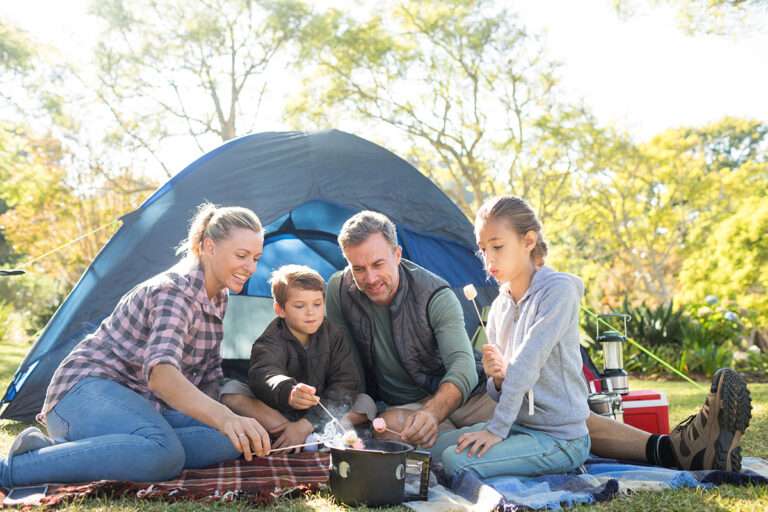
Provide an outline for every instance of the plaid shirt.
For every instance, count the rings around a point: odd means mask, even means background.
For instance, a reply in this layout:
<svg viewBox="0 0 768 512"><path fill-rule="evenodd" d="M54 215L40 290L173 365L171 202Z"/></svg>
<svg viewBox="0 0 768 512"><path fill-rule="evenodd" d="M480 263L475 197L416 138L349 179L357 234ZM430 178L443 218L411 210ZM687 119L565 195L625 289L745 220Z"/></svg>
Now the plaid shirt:
<svg viewBox="0 0 768 512"><path fill-rule="evenodd" d="M96 331L80 342L58 367L49 386L41 415L42 419L77 382L89 376L112 380L140 394L162 411L169 408L159 397L148 389L148 380L152 368L159 364L172 364L196 386L216 380L222 375L219 347L223 336L223 320L229 292L225 289L211 301L208 297L204 285L204 274L199 262L183 260L172 268L138 285L122 297L112 314L104 320Z"/></svg>

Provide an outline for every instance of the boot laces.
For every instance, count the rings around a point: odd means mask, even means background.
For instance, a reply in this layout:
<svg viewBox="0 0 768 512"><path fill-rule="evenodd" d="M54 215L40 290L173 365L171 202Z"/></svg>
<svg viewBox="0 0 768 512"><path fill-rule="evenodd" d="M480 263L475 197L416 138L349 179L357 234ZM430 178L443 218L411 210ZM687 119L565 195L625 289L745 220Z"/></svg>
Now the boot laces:
<svg viewBox="0 0 768 512"><path fill-rule="evenodd" d="M673 430L675 432L679 432L683 430L694 420L697 415L695 414L690 416L678 424Z"/></svg>

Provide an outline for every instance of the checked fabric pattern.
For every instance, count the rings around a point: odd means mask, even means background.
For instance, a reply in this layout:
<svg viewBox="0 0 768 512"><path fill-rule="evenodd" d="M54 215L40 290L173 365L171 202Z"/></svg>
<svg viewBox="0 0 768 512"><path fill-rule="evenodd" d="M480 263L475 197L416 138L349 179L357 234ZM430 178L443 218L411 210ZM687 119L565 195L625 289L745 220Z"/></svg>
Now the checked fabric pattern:
<svg viewBox="0 0 768 512"><path fill-rule="evenodd" d="M106 496L110 497L135 496L140 499L164 501L176 501L185 500L198 502L227 501L242 499L261 504L270 503L281 496L324 488L327 484L329 477L330 456L326 453L304 453L295 455L284 455L255 458L250 462L241 459L229 461L201 469L183 470L174 480L152 483L102 481L78 485L49 486L47 496L39 503L44 506L55 506L64 504L85 496ZM7 491L0 488L0 504Z"/></svg>

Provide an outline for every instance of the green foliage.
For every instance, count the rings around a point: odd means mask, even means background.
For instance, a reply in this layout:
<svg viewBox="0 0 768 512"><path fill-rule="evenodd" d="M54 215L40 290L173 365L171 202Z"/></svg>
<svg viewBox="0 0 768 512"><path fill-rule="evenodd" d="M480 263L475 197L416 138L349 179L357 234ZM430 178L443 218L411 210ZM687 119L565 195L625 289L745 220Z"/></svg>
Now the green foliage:
<svg viewBox="0 0 768 512"><path fill-rule="evenodd" d="M682 306L676 309L673 303L661 304L655 307L649 306L644 300L638 307L633 307L625 297L624 310L633 318L628 324L629 336L642 345L648 348L657 347L663 345L681 345L683 340L683 330L686 320Z"/></svg>
<svg viewBox="0 0 768 512"><path fill-rule="evenodd" d="M691 320L683 329L685 337L684 345L679 355L680 364L678 369L685 372L695 372L702 373L710 377L721 367L730 367L733 359L734 343L728 339L720 339L712 335L720 330L720 325L713 323L707 323Z"/></svg>
<svg viewBox="0 0 768 512"><path fill-rule="evenodd" d="M768 182L768 125L762 122L727 117L703 127L685 127L669 130L642 144L635 144L626 137L603 131L594 152L594 169L578 181L580 201L566 206L570 214L569 223L555 226L554 252L557 260L564 263L568 269L587 278L592 300L607 298L610 305L616 306L620 297L629 294L633 302L644 300L668 303L676 294L686 302L712 292L735 299L749 307L757 308L768 294L760 292L765 288L765 242L758 234L766 230ZM716 283L719 288L701 292L710 283ZM752 292L754 306L745 297Z"/></svg>
<svg viewBox="0 0 768 512"><path fill-rule="evenodd" d="M623 307L613 312L630 314L631 319L627 324L628 337L686 375L699 373L711 376L720 368L733 365L735 350L742 342L751 322L740 317L732 311L722 306L716 308L697 303L675 307L672 302L655 306L643 302L635 307L625 298ZM626 343L624 347L625 370L652 376L669 373L666 367L631 343ZM582 328L589 338L596 362L601 359L600 348L595 341L594 320L582 318ZM613 329L621 331L623 326L614 325ZM601 326L601 332L610 328ZM738 310L738 306L732 303L733 309Z"/></svg>
<svg viewBox="0 0 768 512"><path fill-rule="evenodd" d="M56 122L64 120L61 110L63 101L57 90L62 80L64 68L60 63L48 58L53 51L38 41L33 40L26 31L0 18L0 107L3 114L15 113L18 120L25 122L33 118Z"/></svg>
<svg viewBox="0 0 768 512"><path fill-rule="evenodd" d="M10 319L12 308L9 304L2 300L0 300L0 342L5 339L5 338L10 326Z"/></svg>
<svg viewBox="0 0 768 512"><path fill-rule="evenodd" d="M27 334L33 335L41 330L58 307L63 299L70 289L62 281L46 275L23 274L25 275L0 278L0 300L12 310L19 314L21 319L21 326Z"/></svg>
<svg viewBox="0 0 768 512"><path fill-rule="evenodd" d="M734 300L749 310L754 310L755 322L763 326L768 325L768 239L765 235L768 230L768 178L763 177L762 183L746 183L754 189L754 197L742 198L735 212L712 225L704 226L697 232L696 238L702 240L691 250L691 255L684 263L679 277L684 299L698 298L710 294ZM768 164L761 164L760 168L764 177L768 170ZM752 167L753 175L758 175L757 168Z"/></svg>
<svg viewBox="0 0 768 512"><path fill-rule="evenodd" d="M469 217L489 195L511 192L531 200L543 219L566 217L563 205L574 199L572 183L589 165L589 140L582 133L596 131L596 123L586 108L564 101L558 84L557 67L536 36L527 32L504 3L481 0L423 0L384 4L379 8L364 8L349 13L333 9L314 19L302 42L300 67L315 66L318 72L305 80L302 95L295 97L289 108L296 125L305 128L309 122L323 129L352 118L363 122L378 140L383 129L405 139L404 152L411 162L443 189Z"/></svg>
<svg viewBox="0 0 768 512"><path fill-rule="evenodd" d="M645 347L649 348L667 345L682 345L683 339L683 328L688 318L683 307L675 308L672 302L656 306L648 305L645 301L634 307L625 296L622 307L613 311L614 314L627 314L631 317L627 322L627 336ZM596 344L596 328L594 316L581 315L581 327L588 336L592 344ZM607 330L616 330L620 332L624 330L622 318L603 318L602 321L611 324L611 328L602 323L599 329L601 333Z"/></svg>
<svg viewBox="0 0 768 512"><path fill-rule="evenodd" d="M30 66L30 62L35 53L26 33L22 30L0 19L0 69L7 72L22 73Z"/></svg>
<svg viewBox="0 0 768 512"><path fill-rule="evenodd" d="M281 0L256 2L244 0L216 0L205 2L136 0L131 2L120 0L105 0L91 4L91 12L105 22L105 29L95 57L100 83L97 94L113 115L113 123L105 136L113 143L152 153L170 177L171 173L158 153L159 143L175 135L192 136L201 151L252 131L257 124L260 107L271 91L268 69L273 60L286 59L288 44L299 35L309 11L301 1Z"/></svg>
<svg viewBox="0 0 768 512"><path fill-rule="evenodd" d="M745 359L736 359L734 367L748 378L763 379L768 375L768 354L759 351L753 351L747 350Z"/></svg>
<svg viewBox="0 0 768 512"><path fill-rule="evenodd" d="M752 31L758 32L764 30L764 24L768 10L764 0L652 0L649 4L656 5L666 4L676 9L677 18L680 28L690 35L697 34L712 34L724 36L729 36L743 35ZM612 0L616 8L622 15L632 15L640 8L638 0ZM645 1L640 5L647 8L649 2Z"/></svg>

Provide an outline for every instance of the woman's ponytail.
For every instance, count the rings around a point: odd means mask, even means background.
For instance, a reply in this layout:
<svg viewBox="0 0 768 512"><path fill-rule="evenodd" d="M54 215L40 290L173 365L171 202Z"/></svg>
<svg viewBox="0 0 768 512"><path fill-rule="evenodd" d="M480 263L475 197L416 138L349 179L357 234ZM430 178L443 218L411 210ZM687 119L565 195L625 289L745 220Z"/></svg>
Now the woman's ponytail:
<svg viewBox="0 0 768 512"><path fill-rule="evenodd" d="M249 229L259 234L264 230L258 218L251 210L241 207L218 207L208 201L198 206L197 210L191 221L187 239L181 242L177 250L177 254L185 254L187 258L200 259L205 238L211 238L214 242L218 242L229 237L233 228L240 228Z"/></svg>

